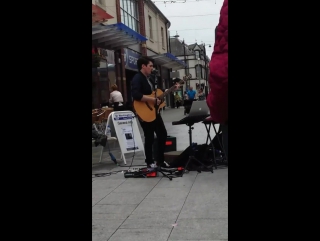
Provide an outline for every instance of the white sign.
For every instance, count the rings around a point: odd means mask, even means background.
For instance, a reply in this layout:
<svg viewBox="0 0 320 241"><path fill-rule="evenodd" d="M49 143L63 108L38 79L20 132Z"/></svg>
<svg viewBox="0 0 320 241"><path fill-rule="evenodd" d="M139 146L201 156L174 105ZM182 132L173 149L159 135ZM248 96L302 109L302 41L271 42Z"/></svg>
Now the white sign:
<svg viewBox="0 0 320 241"><path fill-rule="evenodd" d="M135 152L142 151L145 157L144 147L142 141L141 136L137 122L137 120L133 112L129 111L113 111L109 116L107 122L107 126L110 126L112 135L115 134L118 140L124 162L126 164L125 154Z"/></svg>

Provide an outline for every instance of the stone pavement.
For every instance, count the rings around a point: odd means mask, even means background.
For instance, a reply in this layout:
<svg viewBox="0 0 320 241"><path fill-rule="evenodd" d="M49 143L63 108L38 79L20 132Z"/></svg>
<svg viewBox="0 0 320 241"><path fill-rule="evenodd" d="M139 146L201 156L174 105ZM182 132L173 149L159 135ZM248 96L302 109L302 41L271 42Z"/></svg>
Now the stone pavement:
<svg viewBox="0 0 320 241"><path fill-rule="evenodd" d="M224 240L228 240L228 169L220 167L214 173L208 172L199 173L195 172L185 173L183 177L175 178L171 181L160 174L154 178L124 178L123 173L115 173L109 176L92 178L92 241L121 241L150 240L161 241ZM162 115L169 135L177 137L177 150L184 150L188 145L188 129L187 125L172 126L171 122L183 118L183 108L177 109L166 108ZM106 147L102 163L96 165L101 147L93 147L93 158L92 173L103 173L128 169L128 167L117 167L110 159ZM194 124L193 141L202 144L206 141L206 131L203 123ZM133 165L144 165L144 160L141 154L136 153L133 159ZM111 146L111 152L116 156L117 160L120 155L118 144ZM126 155L127 166L131 165L132 155Z"/></svg>

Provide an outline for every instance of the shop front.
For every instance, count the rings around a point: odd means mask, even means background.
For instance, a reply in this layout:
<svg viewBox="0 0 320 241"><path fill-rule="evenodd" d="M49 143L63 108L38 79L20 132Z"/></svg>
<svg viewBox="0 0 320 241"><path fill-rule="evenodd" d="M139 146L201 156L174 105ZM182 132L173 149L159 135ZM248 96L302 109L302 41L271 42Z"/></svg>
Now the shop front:
<svg viewBox="0 0 320 241"><path fill-rule="evenodd" d="M101 84L93 84L93 88L97 88L93 93L93 105L99 107L97 103L101 104L104 100L103 101L103 97L108 97L110 92L109 85L111 82L115 82L118 86L120 92L122 92L124 99L128 98L127 94L132 91L128 91L130 87L126 83L126 70L123 68L124 56L123 48L127 48L128 46L140 44L142 41L146 41L147 39L124 24L123 23L119 23L107 25L102 23L96 25L92 26L92 45L96 48L113 51L114 55L114 64L110 64L106 63L106 73L102 73L108 76L108 70L110 70L112 74L115 73L115 78L109 79L109 82L105 85L101 86ZM98 67L93 67L93 74L92 81L97 83L101 75L99 72ZM134 71L131 67L128 71L129 80L133 73L129 71ZM133 61L131 56L129 62ZM104 89L97 90L101 87Z"/></svg>

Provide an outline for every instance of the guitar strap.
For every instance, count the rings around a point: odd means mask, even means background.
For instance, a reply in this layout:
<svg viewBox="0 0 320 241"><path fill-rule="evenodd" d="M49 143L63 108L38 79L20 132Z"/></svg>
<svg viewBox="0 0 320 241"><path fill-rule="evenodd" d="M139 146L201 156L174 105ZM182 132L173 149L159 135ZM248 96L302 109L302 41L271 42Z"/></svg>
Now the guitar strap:
<svg viewBox="0 0 320 241"><path fill-rule="evenodd" d="M151 88L151 91L155 91L154 90L153 86L150 80L149 79L148 77L147 80Z"/></svg>

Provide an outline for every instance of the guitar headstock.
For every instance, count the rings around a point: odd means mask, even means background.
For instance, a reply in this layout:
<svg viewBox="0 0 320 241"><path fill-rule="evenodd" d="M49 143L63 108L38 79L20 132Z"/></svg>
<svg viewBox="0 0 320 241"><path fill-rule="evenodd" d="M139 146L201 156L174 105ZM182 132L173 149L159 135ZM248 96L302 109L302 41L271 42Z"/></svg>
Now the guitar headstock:
<svg viewBox="0 0 320 241"><path fill-rule="evenodd" d="M178 82L177 81L175 85L176 87L177 88L178 88L185 83L185 81L189 80L193 77L191 76L193 75L189 74L185 76L184 75L183 79Z"/></svg>
<svg viewBox="0 0 320 241"><path fill-rule="evenodd" d="M191 76L193 75L189 74L183 77L184 82L185 81L189 80L193 77Z"/></svg>

